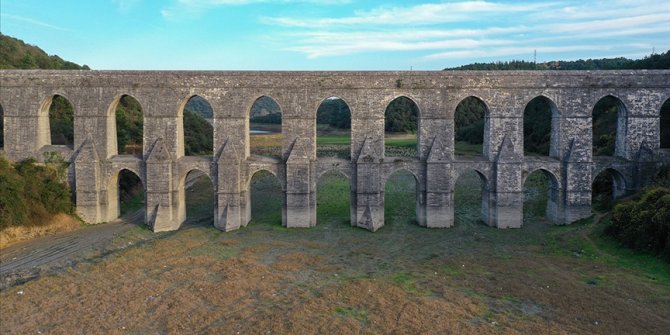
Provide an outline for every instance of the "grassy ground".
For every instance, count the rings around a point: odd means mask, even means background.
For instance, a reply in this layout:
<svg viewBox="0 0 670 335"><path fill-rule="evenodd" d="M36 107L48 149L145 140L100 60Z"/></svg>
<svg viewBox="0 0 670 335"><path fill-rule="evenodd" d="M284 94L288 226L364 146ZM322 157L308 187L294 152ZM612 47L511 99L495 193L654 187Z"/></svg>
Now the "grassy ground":
<svg viewBox="0 0 670 335"><path fill-rule="evenodd" d="M386 187L386 224L376 234L349 226L349 191L347 179L336 174L326 174L318 184L318 225L309 229L286 229L281 227L281 190L274 176L258 173L252 182L252 222L245 228L224 234L211 226L211 201L199 191L187 193L189 223L179 231L155 234L140 226L117 238L117 244L127 246L102 258L0 292L0 333L47 333L128 334L167 333L270 333L277 334L342 333L574 334L666 334L670 326L670 270L666 263L622 249L599 235L608 217L602 215L568 226L550 226L542 216L546 191L541 175L526 183L524 228L516 230L496 230L478 222L481 199L477 174L461 176L456 187L455 226L449 229L426 229L414 225L414 177L397 173ZM196 190L209 190L209 183L195 184Z"/></svg>

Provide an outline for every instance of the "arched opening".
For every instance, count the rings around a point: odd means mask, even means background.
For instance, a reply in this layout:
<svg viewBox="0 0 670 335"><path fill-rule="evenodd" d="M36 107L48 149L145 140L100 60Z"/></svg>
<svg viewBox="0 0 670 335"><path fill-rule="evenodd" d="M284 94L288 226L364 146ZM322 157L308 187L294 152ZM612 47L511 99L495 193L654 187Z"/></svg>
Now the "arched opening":
<svg viewBox="0 0 670 335"><path fill-rule="evenodd" d="M600 99L595 105L592 112L592 126L593 156L612 156L623 151L623 138L625 138L626 114L626 110L621 100L613 96L609 95Z"/></svg>
<svg viewBox="0 0 670 335"><path fill-rule="evenodd" d="M339 97L331 97L324 100L318 107L316 117L317 145L317 157L335 157L350 160L351 156L351 151L350 147L351 139L351 112L347 103Z"/></svg>
<svg viewBox="0 0 670 335"><path fill-rule="evenodd" d="M251 223L255 224L278 225L282 225L282 217L283 195L281 184L276 176L267 170L261 170L254 173L250 181L249 189L251 193L250 196L250 205L248 215Z"/></svg>
<svg viewBox="0 0 670 335"><path fill-rule="evenodd" d="M523 121L524 147L524 155L531 155L558 157L558 145L559 137L557 133L559 120L558 115L558 110L554 102L548 98L543 96L538 96L528 102L524 110Z"/></svg>
<svg viewBox="0 0 670 335"><path fill-rule="evenodd" d="M332 170L323 174L319 179L317 185L317 224L345 224L350 225L350 183L347 177L339 171Z"/></svg>
<svg viewBox="0 0 670 335"><path fill-rule="evenodd" d="M616 170L609 168L600 172L594 179L592 185L592 208L596 211L603 211L612 209L614 204L614 200L622 196L626 193L626 186L624 177Z"/></svg>
<svg viewBox="0 0 670 335"><path fill-rule="evenodd" d="M470 225L482 223L486 223L489 219L488 210L488 188L485 176L475 170L467 170L459 175L454 186L454 225Z"/></svg>
<svg viewBox="0 0 670 335"><path fill-rule="evenodd" d="M74 110L73 106L68 99L60 95L54 95L47 101L48 105L49 124L50 144L66 146L73 149L74 143Z"/></svg>
<svg viewBox="0 0 670 335"><path fill-rule="evenodd" d="M393 173L387 179L384 188L384 209L385 225L392 224L396 224L417 223L417 218L416 199L418 195L417 188L417 181L414 175L406 170L402 169ZM410 200L415 198L415 202Z"/></svg>
<svg viewBox="0 0 670 335"><path fill-rule="evenodd" d="M385 133L384 140L385 156L390 157L418 157L418 151L419 113L419 108L415 102L409 98L404 96L400 96L391 101L388 105L385 111L384 125Z"/></svg>
<svg viewBox="0 0 670 335"><path fill-rule="evenodd" d="M529 174L525 179L523 185L523 225L527 227L539 223L557 223L557 216L558 182L555 176L546 170L540 169Z"/></svg>
<svg viewBox="0 0 670 335"><path fill-rule="evenodd" d="M184 154L187 156L199 156L204 155L211 156L213 153L213 128L212 124L213 116L213 110L210 104L203 98L197 95L189 98L182 109L182 119L184 142Z"/></svg>
<svg viewBox="0 0 670 335"><path fill-rule="evenodd" d="M117 155L130 155L142 157L143 153L143 125L144 119L143 114L143 110L140 104L134 97L127 95L122 95L117 98L111 106L110 111L114 112L115 121L113 127L109 134L117 137L109 139L110 143L117 143L111 146L109 156Z"/></svg>
<svg viewBox="0 0 670 335"><path fill-rule="evenodd" d="M454 154L462 156L483 156L487 125L489 116L488 108L482 100L473 96L469 96L464 99L457 105L454 116L454 131L455 143Z"/></svg>
<svg viewBox="0 0 670 335"><path fill-rule="evenodd" d="M282 144L283 140L282 129L282 111L278 103L273 99L267 96L260 96L252 105L249 116L250 154L281 159L282 155Z"/></svg>
<svg viewBox="0 0 670 335"><path fill-rule="evenodd" d="M144 186L139 176L134 172L127 169L123 169L116 174L111 180L108 190L108 199L110 220L121 216L130 215L145 207L145 197Z"/></svg>
<svg viewBox="0 0 670 335"><path fill-rule="evenodd" d="M179 209L182 221L186 224L198 224L213 225L214 215L214 188L211 180L206 173L196 169L190 171L181 179L179 204L184 207Z"/></svg>
<svg viewBox="0 0 670 335"><path fill-rule="evenodd" d="M670 149L670 99L667 99L662 106L660 112L660 134L659 132L660 140L660 148L666 149Z"/></svg>
<svg viewBox="0 0 670 335"><path fill-rule="evenodd" d="M4 148L4 110L1 104L0 105L0 150L3 150Z"/></svg>

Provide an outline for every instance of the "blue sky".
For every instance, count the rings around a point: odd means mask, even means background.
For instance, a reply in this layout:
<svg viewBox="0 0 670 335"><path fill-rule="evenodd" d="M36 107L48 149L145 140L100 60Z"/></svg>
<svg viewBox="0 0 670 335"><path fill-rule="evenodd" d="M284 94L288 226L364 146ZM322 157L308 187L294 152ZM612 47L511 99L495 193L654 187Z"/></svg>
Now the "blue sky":
<svg viewBox="0 0 670 335"><path fill-rule="evenodd" d="M453 1L251 0L63 0L55 1L33 0L1 0L0 5L0 32L39 46L47 52L96 69L295 70L435 70L469 63L516 59L531 60L536 49L538 61L615 57L641 58L655 50L660 53L670 49L670 0L550 1Z"/></svg>

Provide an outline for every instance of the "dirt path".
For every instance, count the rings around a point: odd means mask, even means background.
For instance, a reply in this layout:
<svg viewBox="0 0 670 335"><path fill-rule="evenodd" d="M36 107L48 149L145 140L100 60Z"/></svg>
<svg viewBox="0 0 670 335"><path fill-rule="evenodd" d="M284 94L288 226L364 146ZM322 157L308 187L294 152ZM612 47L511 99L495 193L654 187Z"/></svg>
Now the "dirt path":
<svg viewBox="0 0 670 335"><path fill-rule="evenodd" d="M67 268L78 262L104 253L114 237L143 222L145 212L141 210L112 222L30 240L19 243L0 251L0 290L4 288L36 278L45 271L55 271Z"/></svg>

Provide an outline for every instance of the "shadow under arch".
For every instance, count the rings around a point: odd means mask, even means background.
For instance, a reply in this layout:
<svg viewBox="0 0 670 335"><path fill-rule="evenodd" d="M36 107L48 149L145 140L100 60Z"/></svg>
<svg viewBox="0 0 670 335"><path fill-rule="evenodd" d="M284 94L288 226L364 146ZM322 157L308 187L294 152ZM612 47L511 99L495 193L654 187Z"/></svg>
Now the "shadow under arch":
<svg viewBox="0 0 670 335"><path fill-rule="evenodd" d="M350 160L352 156L351 149L351 127L352 113L349 105L344 99L337 96L332 96L325 99L321 100L316 110L315 125L316 153L316 157L333 157Z"/></svg>
<svg viewBox="0 0 670 335"><path fill-rule="evenodd" d="M109 181L107 192L107 221L111 221L124 215L129 214L146 207L146 202L145 185L140 176L137 172L127 168L123 168L113 174Z"/></svg>
<svg viewBox="0 0 670 335"><path fill-rule="evenodd" d="M420 131L421 110L418 104L414 99L407 95L398 95L386 104L384 115L384 156L393 157L414 157L419 158L420 150L420 141L421 136Z"/></svg>
<svg viewBox="0 0 670 335"><path fill-rule="evenodd" d="M539 168L526 174L523 181L523 223L525 226L528 220L535 220L544 216L546 220L553 224L558 224L562 222L559 216L560 188L559 179L550 171L543 168Z"/></svg>
<svg viewBox="0 0 670 335"><path fill-rule="evenodd" d="M485 174L475 169L467 169L459 174L456 178L454 185L454 224L469 224L482 223L490 226L492 225L490 213L490 187L489 182Z"/></svg>
<svg viewBox="0 0 670 335"><path fill-rule="evenodd" d="M177 115L178 123L177 127L178 139L178 157L189 156L213 156L213 151L214 133L213 120L214 112L212 107L208 100L202 96L197 94L193 94L186 97L180 101L177 111Z"/></svg>
<svg viewBox="0 0 670 335"><path fill-rule="evenodd" d="M131 155L142 158L144 154L144 109L142 105L135 96L128 94L118 94L112 101L109 106L107 113L107 158L119 155Z"/></svg>
<svg viewBox="0 0 670 335"><path fill-rule="evenodd" d="M402 224L407 223L419 223L421 221L418 215L421 213L419 206L419 182L416 176L409 169L401 168L388 175L384 181L383 195L384 199L384 227L389 223L394 224L398 223ZM407 199L415 199L414 203Z"/></svg>
<svg viewBox="0 0 670 335"><path fill-rule="evenodd" d="M487 157L489 152L490 126L490 111L487 103L482 98L473 95L462 98L454 110L453 135L454 133L454 154L461 156L480 156Z"/></svg>
<svg viewBox="0 0 670 335"><path fill-rule="evenodd" d="M555 158L560 158L560 123L561 117L559 109L552 99L544 95L539 95L528 101L524 109L523 122L524 155L532 155L549 156Z"/></svg>
<svg viewBox="0 0 670 335"><path fill-rule="evenodd" d="M659 123L660 127L659 132L659 145L661 149L670 149L670 98L667 98L661 106L659 113Z"/></svg>
<svg viewBox="0 0 670 335"><path fill-rule="evenodd" d="M329 224L333 223L350 225L352 216L356 213L352 213L351 192L351 181L349 177L341 171L333 168L322 173L318 176L316 188L316 206L317 224Z"/></svg>
<svg viewBox="0 0 670 335"><path fill-rule="evenodd" d="M611 167L607 167L593 174L594 175L591 186L592 204L592 208L595 210L606 210L612 207L614 200L623 196L627 193L628 182L622 173L616 169Z"/></svg>
<svg viewBox="0 0 670 335"><path fill-rule="evenodd" d="M610 94L599 99L594 106L592 112L592 156L613 156L624 157L626 153L627 139L627 116L628 112L626 107L622 100L614 95Z"/></svg>
<svg viewBox="0 0 670 335"><path fill-rule="evenodd" d="M0 150L4 150L5 137L4 124L5 112L3 107L1 103L0 104Z"/></svg>
<svg viewBox="0 0 670 335"><path fill-rule="evenodd" d="M283 225L283 217L284 193L279 179L275 173L266 169L260 169L253 172L249 179L247 186L246 215L246 224L253 222L255 223L276 225L275 224Z"/></svg>
<svg viewBox="0 0 670 335"><path fill-rule="evenodd" d="M178 205L178 214L179 221L182 225L186 223L205 223L208 225L214 225L215 205L215 194L216 190L213 182L208 174L200 169L194 168L185 173L179 180Z"/></svg>
<svg viewBox="0 0 670 335"><path fill-rule="evenodd" d="M256 98L250 103L246 119L246 158L256 155L270 157L277 159L285 158L283 150L284 146L283 141L283 109L276 99L268 95L261 95Z"/></svg>

